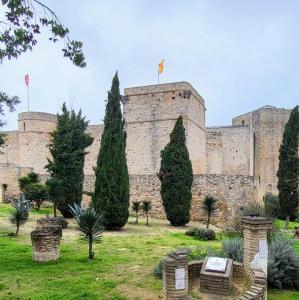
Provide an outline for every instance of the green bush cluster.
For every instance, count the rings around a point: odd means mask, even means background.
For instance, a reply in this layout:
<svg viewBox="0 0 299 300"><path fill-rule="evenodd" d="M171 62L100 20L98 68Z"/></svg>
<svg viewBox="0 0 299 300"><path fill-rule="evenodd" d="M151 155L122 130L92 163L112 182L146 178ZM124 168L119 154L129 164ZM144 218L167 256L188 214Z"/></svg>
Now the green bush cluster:
<svg viewBox="0 0 299 300"><path fill-rule="evenodd" d="M273 237L270 244L269 248L268 267L268 283L270 287L277 288L282 288L299 289L299 257L296 253L293 241L286 236L280 233Z"/></svg>
<svg viewBox="0 0 299 300"><path fill-rule="evenodd" d="M239 237L235 237L235 238L228 239L224 239L222 242L222 251L221 253L223 257L231 258L232 259L239 262L243 262L243 239Z"/></svg>
<svg viewBox="0 0 299 300"><path fill-rule="evenodd" d="M204 228L199 228L193 227L195 228L191 228L184 233L189 236L193 236L197 239L202 240L214 240L216 239L216 235L214 231L210 229Z"/></svg>

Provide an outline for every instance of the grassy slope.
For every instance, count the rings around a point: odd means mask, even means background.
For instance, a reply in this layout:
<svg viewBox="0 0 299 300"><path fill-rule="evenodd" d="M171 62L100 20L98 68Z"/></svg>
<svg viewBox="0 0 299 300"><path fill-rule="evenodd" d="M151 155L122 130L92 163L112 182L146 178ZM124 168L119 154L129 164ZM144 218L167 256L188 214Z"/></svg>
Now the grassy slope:
<svg viewBox="0 0 299 300"><path fill-rule="evenodd" d="M70 229L65 230L61 246L61 256L58 261L41 264L33 262L31 257L32 253L29 232L35 227L35 221L40 215L33 213L30 217L30 221L21 230L19 238L10 238L5 234L13 229L7 223L7 214L8 206L0 205L0 299L29 299L33 300L66 299L158 299L161 292L162 284L161 280L153 278L152 273L153 268L162 256L170 250L180 246L199 245L208 243L198 241L184 235L185 229L175 229L156 220L150 227L128 224L125 230L117 233L108 232L104 234L103 242L95 245L96 258L92 261L87 260L87 243L78 236L73 223L70 224ZM268 299L299 299L299 292L270 292ZM216 241L212 245L219 246L220 241Z"/></svg>

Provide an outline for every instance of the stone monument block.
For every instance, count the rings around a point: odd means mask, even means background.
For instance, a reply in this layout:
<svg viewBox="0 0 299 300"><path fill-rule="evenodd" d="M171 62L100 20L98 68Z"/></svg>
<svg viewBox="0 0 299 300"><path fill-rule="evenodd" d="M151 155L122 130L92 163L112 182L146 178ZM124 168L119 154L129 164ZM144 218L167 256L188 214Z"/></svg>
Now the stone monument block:
<svg viewBox="0 0 299 300"><path fill-rule="evenodd" d="M232 261L231 259L215 257L207 257L204 261L200 274L200 291L203 292L221 295L229 295L230 290L232 286L233 278L233 274Z"/></svg>
<svg viewBox="0 0 299 300"><path fill-rule="evenodd" d="M49 226L44 226L36 229L31 232L31 236L33 252L33 260L38 262L42 262L56 260L59 258L59 247L62 234L62 230L61 226L55 225L47 225Z"/></svg>
<svg viewBox="0 0 299 300"><path fill-rule="evenodd" d="M187 253L184 251L178 251L168 255L163 261L163 295L164 299L171 300L183 300L188 299L188 268Z"/></svg>

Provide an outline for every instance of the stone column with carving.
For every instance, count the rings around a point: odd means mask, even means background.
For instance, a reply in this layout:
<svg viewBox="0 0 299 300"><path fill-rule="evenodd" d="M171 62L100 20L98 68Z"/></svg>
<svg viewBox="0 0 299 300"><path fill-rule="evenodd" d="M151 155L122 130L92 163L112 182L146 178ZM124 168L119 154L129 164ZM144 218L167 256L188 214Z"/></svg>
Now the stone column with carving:
<svg viewBox="0 0 299 300"><path fill-rule="evenodd" d="M171 254L164 258L163 263L163 295L164 299L171 300L176 300L180 299L181 300L188 299L188 264L187 255L186 251L178 251Z"/></svg>
<svg viewBox="0 0 299 300"><path fill-rule="evenodd" d="M33 252L33 260L38 262L42 262L56 260L58 259L60 254L59 247L62 234L62 230L61 226L55 225L50 225L46 226L40 227L31 232L31 236Z"/></svg>
<svg viewBox="0 0 299 300"><path fill-rule="evenodd" d="M249 216L242 218L242 224L244 236L244 257L243 259L245 272L252 278L252 271L250 267L251 262L259 250L259 240L267 240L267 235L268 231L272 228L272 220L264 217Z"/></svg>

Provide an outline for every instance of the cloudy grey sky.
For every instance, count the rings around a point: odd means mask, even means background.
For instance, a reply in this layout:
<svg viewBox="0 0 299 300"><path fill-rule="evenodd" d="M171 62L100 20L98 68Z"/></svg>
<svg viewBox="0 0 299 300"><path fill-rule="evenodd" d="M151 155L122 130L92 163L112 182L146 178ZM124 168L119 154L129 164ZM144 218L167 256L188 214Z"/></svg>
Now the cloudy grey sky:
<svg viewBox="0 0 299 300"><path fill-rule="evenodd" d="M299 1L295 0L278 1L202 0L160 0L143 1L123 0L113 1L71 0L57 1L45 0L44 2L55 10L66 26L70 28L72 37L83 42L87 65L86 69L79 69L66 59L62 58L59 45L52 45L43 35L34 51L26 54L16 61L4 61L0 68L0 90L19 96L22 100L15 113L6 114L7 125L3 130L14 130L17 125L17 113L27 109L24 75L30 73L30 85L31 110L55 113L59 110L63 100L76 109L81 108L91 124L103 123L106 96L114 73L118 70L122 88L157 83L157 64L163 57L165 61L165 72L161 75L160 82L189 81L205 100L207 109L207 126L230 124L232 117L260 107L267 104L282 107L291 108L299 103Z"/></svg>

